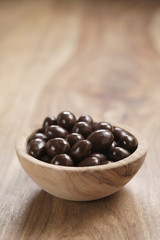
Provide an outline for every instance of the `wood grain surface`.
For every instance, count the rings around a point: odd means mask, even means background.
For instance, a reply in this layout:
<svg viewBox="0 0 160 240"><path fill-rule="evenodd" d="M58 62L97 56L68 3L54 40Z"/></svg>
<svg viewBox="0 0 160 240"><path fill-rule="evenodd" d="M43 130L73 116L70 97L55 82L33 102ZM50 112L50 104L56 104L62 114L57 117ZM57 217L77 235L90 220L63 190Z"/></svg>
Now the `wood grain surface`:
<svg viewBox="0 0 160 240"><path fill-rule="evenodd" d="M160 240L160 176L159 172L160 164L159 150L160 142L160 28L160 1L139 1L112 1L48 0L6 1L1 0L0 5L0 140L0 240L30 239L46 240L50 239L59 240L103 240L107 239L112 240L135 240ZM131 182L116 194L100 200L80 203L62 200L52 196L42 190L30 180L21 167L15 153L15 143L17 135L25 128L33 127L41 123L44 117L49 114L55 115L63 109L71 110L78 116L82 113L89 113L96 119L117 122L129 125L141 132L147 138L149 145L149 152L143 167Z"/></svg>

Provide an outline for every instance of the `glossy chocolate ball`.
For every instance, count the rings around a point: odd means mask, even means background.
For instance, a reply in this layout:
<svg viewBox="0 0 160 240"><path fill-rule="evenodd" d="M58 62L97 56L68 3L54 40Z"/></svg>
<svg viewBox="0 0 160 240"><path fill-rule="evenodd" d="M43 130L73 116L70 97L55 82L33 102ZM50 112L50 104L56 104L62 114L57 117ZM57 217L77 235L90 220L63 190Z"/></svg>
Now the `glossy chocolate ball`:
<svg viewBox="0 0 160 240"><path fill-rule="evenodd" d="M74 126L72 130L72 133L77 133L81 134L85 139L89 134L90 136L90 134L92 131L92 126L86 122L77 122Z"/></svg>
<svg viewBox="0 0 160 240"><path fill-rule="evenodd" d="M113 141L109 148L110 151L114 150L115 147L118 147L118 143L115 141Z"/></svg>
<svg viewBox="0 0 160 240"><path fill-rule="evenodd" d="M61 127L57 125L54 125L47 127L45 131L45 135L46 135L48 139L57 138L64 138L68 135L68 131Z"/></svg>
<svg viewBox="0 0 160 240"><path fill-rule="evenodd" d="M100 160L100 164L103 164L104 162L107 163L108 161L105 155L101 153L92 153L91 152L90 157L95 157L99 159Z"/></svg>
<svg viewBox="0 0 160 240"><path fill-rule="evenodd" d="M41 133L34 133L29 137L28 142L29 142L34 139L38 139L37 138L41 139L45 141L47 141L47 136L45 134Z"/></svg>
<svg viewBox="0 0 160 240"><path fill-rule="evenodd" d="M111 124L107 122L98 122L100 123L95 123L93 129L94 127L94 132L95 130L106 129L112 131L113 129L113 128Z"/></svg>
<svg viewBox="0 0 160 240"><path fill-rule="evenodd" d="M45 129L44 128L41 128L37 129L36 133L43 133L44 134L45 133Z"/></svg>
<svg viewBox="0 0 160 240"><path fill-rule="evenodd" d="M77 166L80 167L89 166L93 166L100 165L100 160L98 158L94 157L90 157L86 158L80 162L79 162Z"/></svg>
<svg viewBox="0 0 160 240"><path fill-rule="evenodd" d="M83 115L81 115L78 120L78 122L87 122L88 124L93 125L93 120L91 116L87 114Z"/></svg>
<svg viewBox="0 0 160 240"><path fill-rule="evenodd" d="M47 163L51 163L52 157L51 157L46 154L42 156L39 160L40 160Z"/></svg>
<svg viewBox="0 0 160 240"><path fill-rule="evenodd" d="M116 148L113 149L115 150L110 151L108 158L110 160L114 162L121 160L129 156L130 154L130 152L125 149L120 147L116 147Z"/></svg>
<svg viewBox="0 0 160 240"><path fill-rule="evenodd" d="M136 138L132 135L127 134L125 135L124 135L120 141L120 145L124 148L131 152L132 153L137 149L138 143Z"/></svg>
<svg viewBox="0 0 160 240"><path fill-rule="evenodd" d="M69 142L70 146L72 146L76 143L81 140L85 140L84 139L82 135L77 133L72 133L66 136L66 140Z"/></svg>
<svg viewBox="0 0 160 240"><path fill-rule="evenodd" d="M49 116L45 118L43 124L43 128L45 129L50 126L52 125L56 125L56 118L52 116Z"/></svg>
<svg viewBox="0 0 160 240"><path fill-rule="evenodd" d="M38 159L44 154L45 154L45 141L44 141L40 139L35 139L31 140L28 144L27 148L27 152L32 156Z"/></svg>
<svg viewBox="0 0 160 240"><path fill-rule="evenodd" d="M69 155L65 154L59 154L57 155L52 159L51 164L65 166L74 166L74 163L72 159Z"/></svg>
<svg viewBox="0 0 160 240"><path fill-rule="evenodd" d="M133 153L136 149L138 145L137 139L131 134L124 130L118 127L115 127L114 130L114 135L117 140L118 140L121 147L126 149L130 152Z"/></svg>
<svg viewBox="0 0 160 240"><path fill-rule="evenodd" d="M87 140L81 140L79 141L75 144L74 144L70 150L70 154L73 159L76 163L85 158L88 157L91 152L92 144Z"/></svg>
<svg viewBox="0 0 160 240"><path fill-rule="evenodd" d="M48 155L53 157L57 154L67 153L69 151L70 147L69 143L64 139L62 138L56 138L52 139L47 142L45 148L46 146L46 150L48 154Z"/></svg>
<svg viewBox="0 0 160 240"><path fill-rule="evenodd" d="M102 152L107 150L112 143L114 139L114 137L111 131L110 131L106 129L107 130L100 129L102 130L97 130L91 133L87 139L88 140L92 143L92 152Z"/></svg>
<svg viewBox="0 0 160 240"><path fill-rule="evenodd" d="M114 127L113 132L115 140L117 140L117 141L121 139L123 135L126 135L128 133L121 128L119 127Z"/></svg>
<svg viewBox="0 0 160 240"><path fill-rule="evenodd" d="M72 129L72 128L76 122L76 118L74 114L68 111L64 111L60 113L57 117L57 124L64 128L69 130Z"/></svg>

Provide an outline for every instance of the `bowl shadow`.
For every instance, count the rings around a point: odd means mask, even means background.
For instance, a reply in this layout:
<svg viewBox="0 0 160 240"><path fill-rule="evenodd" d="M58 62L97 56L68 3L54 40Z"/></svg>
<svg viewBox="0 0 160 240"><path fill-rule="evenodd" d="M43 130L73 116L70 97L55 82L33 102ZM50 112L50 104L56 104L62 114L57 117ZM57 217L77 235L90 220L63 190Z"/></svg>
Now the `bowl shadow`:
<svg viewBox="0 0 160 240"><path fill-rule="evenodd" d="M82 239L94 239L95 234L99 235L100 239L101 234L105 229L112 228L112 223L113 219L118 221L118 215L117 213L126 200L124 199L133 198L129 192L125 187L118 192L111 195L105 198L97 200L85 202L79 202L69 201L57 198L41 190L36 194L33 197L27 205L22 215L22 220L18 230L20 235L25 237L23 239L77 239L77 236L81 236L83 235Z"/></svg>

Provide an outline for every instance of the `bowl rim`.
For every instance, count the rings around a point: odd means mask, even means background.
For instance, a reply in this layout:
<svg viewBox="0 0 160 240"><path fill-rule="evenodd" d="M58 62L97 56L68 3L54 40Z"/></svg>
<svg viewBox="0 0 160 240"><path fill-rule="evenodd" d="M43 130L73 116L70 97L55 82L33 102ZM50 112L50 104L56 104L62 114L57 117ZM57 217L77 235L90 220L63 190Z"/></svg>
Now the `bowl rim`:
<svg viewBox="0 0 160 240"><path fill-rule="evenodd" d="M140 159L142 157L146 155L148 149L148 145L147 142L143 136L136 130L128 126L127 125L110 122L113 126L119 127L127 131L133 135L134 136L135 136L138 142L138 146L134 153L133 153L126 158L123 159L116 162L113 162L108 164L92 166L76 167L63 166L55 165L41 161L35 158L28 154L26 150L27 144L28 139L31 134L41 127L31 128L30 128L23 130L17 138L16 145L16 153L27 160L28 161L36 165L38 165L42 167L54 169L58 171L62 171L81 172L86 172L84 171L91 172L96 170L100 170L115 169L133 163Z"/></svg>

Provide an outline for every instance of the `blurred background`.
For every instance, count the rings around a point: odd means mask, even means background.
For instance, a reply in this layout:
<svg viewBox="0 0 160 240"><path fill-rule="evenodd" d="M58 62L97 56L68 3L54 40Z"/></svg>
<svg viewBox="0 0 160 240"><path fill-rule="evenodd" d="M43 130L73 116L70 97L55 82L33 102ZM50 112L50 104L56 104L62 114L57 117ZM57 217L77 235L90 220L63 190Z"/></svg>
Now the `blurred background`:
<svg viewBox="0 0 160 240"><path fill-rule="evenodd" d="M133 218L140 214L144 216L145 227L135 229L135 239L159 239L158 235L158 214L160 214L159 200L160 196L159 190L159 169L160 163L159 158L160 104L160 1L152 0L111 1L99 0L20 0L0 0L0 120L1 142L0 148L1 154L1 166L0 185L5 175L6 183L1 186L1 203L3 203L3 209L0 213L5 215L2 222L13 221L15 226L20 220L14 219L15 211L18 216L20 206L30 198L30 194L38 190L23 172L17 160L14 147L17 135L25 128L42 124L44 117L50 114L56 116L60 111L69 110L74 112L78 116L84 113L88 113L96 120L103 120L126 124L138 130L147 138L150 148L147 159L142 169L127 187L137 197L133 209L137 209ZM122 204L124 203L128 193L124 192L121 196ZM52 201L46 194L41 200ZM7 232L12 235L14 229L8 227ZM22 203L17 203L18 199L22 199ZM121 239L130 239L123 235ZM32 206L27 207L29 212ZM23 183L27 186L24 190ZM116 227L120 227L118 221ZM143 238L137 238L138 234ZM127 224L124 229L128 229ZM15 188L17 193L15 197Z"/></svg>
<svg viewBox="0 0 160 240"><path fill-rule="evenodd" d="M0 76L1 104L2 113L7 110L4 119L4 125L7 118L12 118L12 123L20 127L21 123L31 126L42 120L48 114L56 115L60 110L72 110L78 115L86 112L97 118L120 122L124 122L140 128L144 123L144 119L154 115L159 109L156 105L159 97L160 83L159 75L160 71L160 1L105 1L53 0L39 1L31 0L29 1L0 1Z"/></svg>

